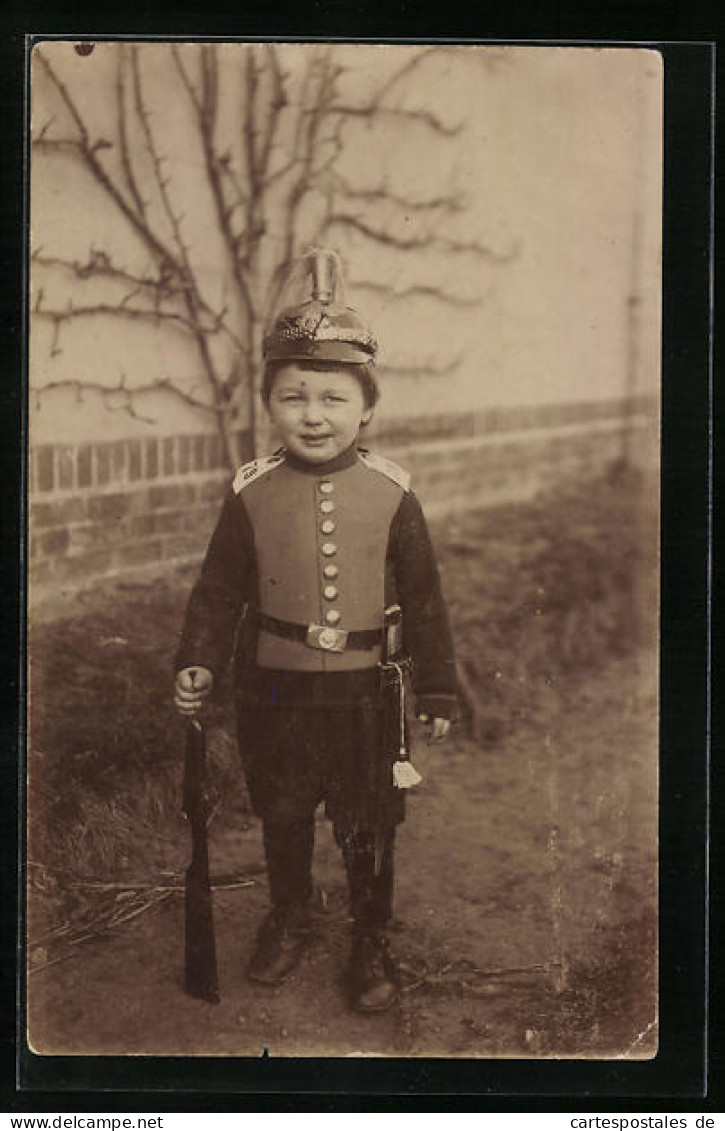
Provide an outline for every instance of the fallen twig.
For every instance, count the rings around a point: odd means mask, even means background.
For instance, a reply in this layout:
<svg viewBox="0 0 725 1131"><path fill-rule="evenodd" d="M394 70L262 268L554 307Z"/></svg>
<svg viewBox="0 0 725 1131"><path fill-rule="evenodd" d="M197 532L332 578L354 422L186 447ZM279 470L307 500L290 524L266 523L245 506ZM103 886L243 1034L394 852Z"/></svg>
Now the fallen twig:
<svg viewBox="0 0 725 1131"><path fill-rule="evenodd" d="M122 924L144 913L170 897L174 893L169 889L158 889L154 898L146 899L139 905L124 908L120 914L103 915L76 929L69 928L62 932L58 930L51 935L46 935L39 943L33 944L32 949L46 949L41 943L60 938L67 937L67 949L64 954L34 964L29 962L27 971L31 974L63 960L71 956L73 948L102 934L106 931Z"/></svg>
<svg viewBox="0 0 725 1131"><path fill-rule="evenodd" d="M81 888L99 892L108 891L183 891L184 887L183 877L178 874L170 874L170 878L178 882L135 881L115 882L91 881L77 881L70 886L76 888ZM212 877L212 887L216 890L228 890L255 885L258 881L241 873L236 875Z"/></svg>
<svg viewBox="0 0 725 1131"><path fill-rule="evenodd" d="M473 967L465 960L460 960L449 963L436 971L431 971L402 987L402 992L409 993L425 985L434 985L442 981L451 980L445 976L452 974L460 978L473 976L483 978L491 978L507 977L535 973L548 974L556 963L534 964L518 967L504 967L485 969ZM462 970L453 969L462 965L466 968Z"/></svg>
<svg viewBox="0 0 725 1131"><path fill-rule="evenodd" d="M438 971L426 974L415 981L403 987L403 992L411 992L415 989L425 984L430 984L442 978L447 972L451 970L453 963L449 963Z"/></svg>
<svg viewBox="0 0 725 1131"><path fill-rule="evenodd" d="M139 906L124 910L121 914L113 915L109 922L108 926L115 926L136 917L157 904L170 897L173 893L173 889L161 889L154 893L153 897L145 901Z"/></svg>
<svg viewBox="0 0 725 1131"><path fill-rule="evenodd" d="M170 882L132 882L77 881L69 886L101 894L117 893L113 903L94 919L78 924L67 923L50 930L30 944L29 951L37 949L46 950L49 944L66 945L67 952L36 964L29 963L29 972L32 973L70 957L73 948L141 915L176 893L184 891L183 877L176 873L167 873ZM213 890L228 891L255 886L258 881L240 873L217 876L212 882Z"/></svg>

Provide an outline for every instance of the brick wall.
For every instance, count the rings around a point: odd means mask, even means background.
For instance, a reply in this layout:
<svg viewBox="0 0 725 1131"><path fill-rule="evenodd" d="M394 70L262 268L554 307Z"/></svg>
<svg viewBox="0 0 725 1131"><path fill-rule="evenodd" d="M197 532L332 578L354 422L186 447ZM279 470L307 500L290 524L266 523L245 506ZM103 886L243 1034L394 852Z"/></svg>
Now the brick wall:
<svg viewBox="0 0 725 1131"><path fill-rule="evenodd" d="M31 599L74 588L102 576L124 573L154 564L197 559L203 550L229 479L217 436L202 434L66 446L45 444L30 451L28 463L29 509L29 574ZM542 488L572 476L592 474L622 453L622 417L626 407L630 427L642 436L652 437L654 405L644 401L626 406L617 401L500 410L464 416L417 418L407 423L393 421L370 436L370 446L402 463L412 474L416 489L429 515L530 497ZM243 433L241 451L250 451L250 437Z"/></svg>
<svg viewBox="0 0 725 1131"><path fill-rule="evenodd" d="M619 419L546 428L522 430L457 441L442 440L396 449L385 449L386 453L401 462L411 474L414 487L429 517L481 506L492 506L531 498L543 489L575 477L585 478L595 475L604 467L622 457L622 431ZM651 420L643 415L631 418L631 427L642 437L651 429Z"/></svg>
<svg viewBox="0 0 725 1131"><path fill-rule="evenodd" d="M198 434L66 446L42 444L28 453L29 517L28 554L31 595L43 595L48 589L72 589L93 578L123 572L154 563L194 558L208 534L229 476L223 460L221 445L216 435ZM248 434L240 434L241 451L252 451Z"/></svg>
<svg viewBox="0 0 725 1131"><path fill-rule="evenodd" d="M545 429L556 429L570 425L584 425L604 421L622 420L626 417L657 415L657 404L651 396L639 396L628 399L611 399L604 401L581 401L539 405L518 405L494 408L467 413L453 413L442 415L420 415L402 419L381 417L379 422L374 420L372 433L376 443L383 443L387 446L408 446L413 443L447 439L455 440Z"/></svg>

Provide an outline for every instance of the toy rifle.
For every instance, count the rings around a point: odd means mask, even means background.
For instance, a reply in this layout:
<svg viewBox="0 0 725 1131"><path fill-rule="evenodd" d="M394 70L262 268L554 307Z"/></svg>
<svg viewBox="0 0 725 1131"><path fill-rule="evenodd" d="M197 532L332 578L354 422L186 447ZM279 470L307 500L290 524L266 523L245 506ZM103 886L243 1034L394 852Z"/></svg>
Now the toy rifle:
<svg viewBox="0 0 725 1131"><path fill-rule="evenodd" d="M210 812L209 797L205 787L205 734L200 720L192 719L187 725L183 793L183 810L190 824L192 847L192 857L185 876L185 989L188 994L211 1003L219 1003L219 995L215 937L208 845L208 827Z"/></svg>

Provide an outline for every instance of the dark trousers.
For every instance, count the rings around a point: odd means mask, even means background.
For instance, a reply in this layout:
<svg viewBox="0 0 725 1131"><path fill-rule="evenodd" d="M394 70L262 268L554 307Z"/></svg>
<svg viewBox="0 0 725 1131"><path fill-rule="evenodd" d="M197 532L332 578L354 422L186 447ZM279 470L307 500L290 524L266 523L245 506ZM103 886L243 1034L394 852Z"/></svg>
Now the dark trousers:
<svg viewBox="0 0 725 1131"><path fill-rule="evenodd" d="M376 834L344 832L335 827L335 839L341 848L347 874L351 912L357 931L383 930L391 916L394 873L393 863L394 827ZM272 906L281 911L298 907L308 901L312 894L312 864L315 822L313 813L309 817L288 821L263 820L263 833Z"/></svg>

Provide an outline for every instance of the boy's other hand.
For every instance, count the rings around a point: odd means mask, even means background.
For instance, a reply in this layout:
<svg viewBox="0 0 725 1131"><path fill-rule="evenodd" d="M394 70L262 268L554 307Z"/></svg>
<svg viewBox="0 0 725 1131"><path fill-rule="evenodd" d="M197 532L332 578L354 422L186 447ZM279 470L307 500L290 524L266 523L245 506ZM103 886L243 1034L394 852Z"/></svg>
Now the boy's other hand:
<svg viewBox="0 0 725 1131"><path fill-rule="evenodd" d="M422 723L430 723L430 728L428 736L428 744L441 743L446 739L450 730L451 724L450 720L443 718L436 717L431 720L429 715L424 714L417 716Z"/></svg>
<svg viewBox="0 0 725 1131"><path fill-rule="evenodd" d="M191 717L199 713L204 701L213 688L214 678L212 672L204 667L195 666L182 669L177 673L175 683L174 703L178 712L184 716Z"/></svg>

